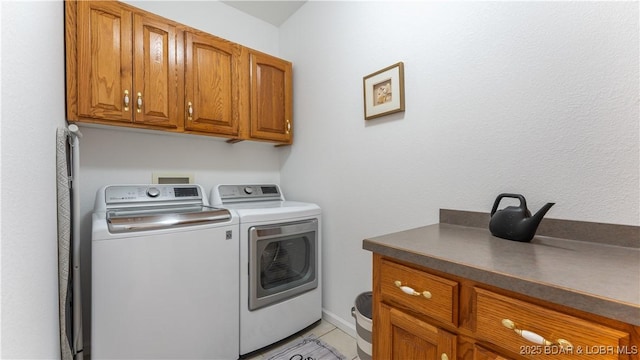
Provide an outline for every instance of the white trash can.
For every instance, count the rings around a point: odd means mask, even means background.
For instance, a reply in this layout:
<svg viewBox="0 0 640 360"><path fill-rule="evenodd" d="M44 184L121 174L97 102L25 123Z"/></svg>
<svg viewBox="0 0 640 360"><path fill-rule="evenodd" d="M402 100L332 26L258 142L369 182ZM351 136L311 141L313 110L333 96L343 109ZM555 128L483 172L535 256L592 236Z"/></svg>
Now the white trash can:
<svg viewBox="0 0 640 360"><path fill-rule="evenodd" d="M365 292L358 295L355 301L355 305L351 310L352 316L354 316L356 320L357 340L357 353L360 360L372 360L372 293L370 290L369 292Z"/></svg>

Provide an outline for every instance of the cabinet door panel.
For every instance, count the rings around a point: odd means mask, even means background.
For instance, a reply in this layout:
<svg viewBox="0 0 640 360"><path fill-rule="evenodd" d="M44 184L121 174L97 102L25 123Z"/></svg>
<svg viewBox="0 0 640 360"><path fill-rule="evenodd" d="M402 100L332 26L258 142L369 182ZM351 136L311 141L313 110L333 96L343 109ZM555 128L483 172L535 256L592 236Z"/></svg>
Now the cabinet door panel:
<svg viewBox="0 0 640 360"><path fill-rule="evenodd" d="M272 140L287 143L291 143L292 111L291 63L264 54L250 53L251 77L251 109L250 136L257 139Z"/></svg>
<svg viewBox="0 0 640 360"><path fill-rule="evenodd" d="M129 99L132 99L131 93L132 89L132 14L114 2L102 2L80 1L78 5L78 37L77 41L78 51L78 107L79 116L98 118L108 120L131 122L131 113L125 102L125 91L129 92Z"/></svg>
<svg viewBox="0 0 640 360"><path fill-rule="evenodd" d="M229 135L238 135L238 109L239 93L238 82L239 48L231 43L214 37L187 33L185 57L186 58L185 77L186 114L185 129L189 130Z"/></svg>
<svg viewBox="0 0 640 360"><path fill-rule="evenodd" d="M393 331L392 335L393 339L392 355L392 359L402 360L405 359L437 359L437 348L434 344L406 331L404 328L396 326L392 326Z"/></svg>
<svg viewBox="0 0 640 360"><path fill-rule="evenodd" d="M473 360L509 360L509 358L504 357L486 349L475 344L474 349L474 355Z"/></svg>
<svg viewBox="0 0 640 360"><path fill-rule="evenodd" d="M135 69L135 94L133 94L134 122L144 124L174 128L178 128L177 102L175 100L177 96L176 32L175 27L159 20L147 16L134 15L134 21L135 51L134 55Z"/></svg>
<svg viewBox="0 0 640 360"><path fill-rule="evenodd" d="M453 360L456 356L455 349L456 339L455 335L420 320L385 304L381 304L381 313L379 318L381 322L379 329L381 336L375 336L376 346L374 355L376 359L395 359L399 360L410 359L449 359Z"/></svg>

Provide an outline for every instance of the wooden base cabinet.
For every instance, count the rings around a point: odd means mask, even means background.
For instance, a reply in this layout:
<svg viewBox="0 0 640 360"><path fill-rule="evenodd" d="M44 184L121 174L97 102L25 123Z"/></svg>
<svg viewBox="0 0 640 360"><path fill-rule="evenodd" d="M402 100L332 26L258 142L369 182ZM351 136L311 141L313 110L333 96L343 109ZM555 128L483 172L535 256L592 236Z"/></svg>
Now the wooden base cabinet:
<svg viewBox="0 0 640 360"><path fill-rule="evenodd" d="M526 359L564 360L583 359L640 360L640 327L582 312L569 307L548 303L544 301L400 261L374 253L373 262L373 358L378 360L397 359L434 359L438 360L457 359L479 360Z"/></svg>
<svg viewBox="0 0 640 360"><path fill-rule="evenodd" d="M581 358L618 359L621 351L629 344L630 334L591 321L582 319L524 301L519 300L492 291L488 291L480 287L475 287L476 338L497 344L508 351L532 357L562 359ZM599 348L612 350L600 351Z"/></svg>
<svg viewBox="0 0 640 360"><path fill-rule="evenodd" d="M473 351L473 359L476 360L508 360L508 358L503 357L495 353L480 346L475 345Z"/></svg>

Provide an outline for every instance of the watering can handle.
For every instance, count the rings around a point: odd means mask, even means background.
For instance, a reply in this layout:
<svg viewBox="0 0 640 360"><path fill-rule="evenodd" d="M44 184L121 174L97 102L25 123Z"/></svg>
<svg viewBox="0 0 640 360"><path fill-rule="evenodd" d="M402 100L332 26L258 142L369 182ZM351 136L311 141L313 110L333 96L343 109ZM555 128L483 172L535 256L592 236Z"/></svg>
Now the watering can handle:
<svg viewBox="0 0 640 360"><path fill-rule="evenodd" d="M512 198L516 198L520 200L520 207L525 209L526 210L527 209L526 202L524 196L519 194L504 193L499 195L498 196L495 201L493 207L491 211L491 216L493 216L497 210L497 209L502 198L507 197Z"/></svg>

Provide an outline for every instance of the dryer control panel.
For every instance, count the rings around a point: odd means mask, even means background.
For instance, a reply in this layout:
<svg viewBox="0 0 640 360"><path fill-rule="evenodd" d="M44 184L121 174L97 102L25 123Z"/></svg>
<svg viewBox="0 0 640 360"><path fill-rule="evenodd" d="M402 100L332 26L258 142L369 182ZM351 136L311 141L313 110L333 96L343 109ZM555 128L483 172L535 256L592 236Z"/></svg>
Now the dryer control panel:
<svg viewBox="0 0 640 360"><path fill-rule="evenodd" d="M283 201L284 198L278 186L274 184L268 184L266 185L218 185L215 195L219 197L222 203L227 203L247 201Z"/></svg>

